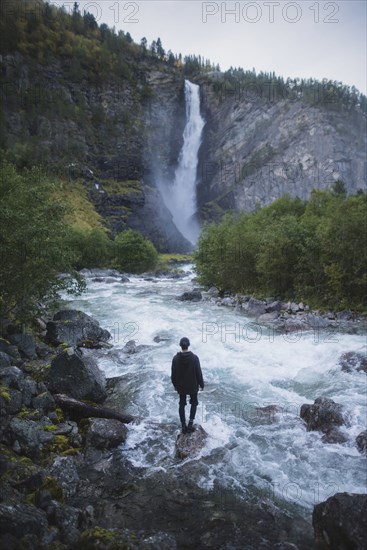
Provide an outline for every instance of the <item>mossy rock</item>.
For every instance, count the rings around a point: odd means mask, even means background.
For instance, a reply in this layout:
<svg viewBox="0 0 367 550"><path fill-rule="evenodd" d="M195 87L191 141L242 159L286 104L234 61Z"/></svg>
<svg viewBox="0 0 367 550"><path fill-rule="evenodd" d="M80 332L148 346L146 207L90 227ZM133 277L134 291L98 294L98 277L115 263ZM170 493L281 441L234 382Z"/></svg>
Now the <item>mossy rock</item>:
<svg viewBox="0 0 367 550"><path fill-rule="evenodd" d="M106 529L99 527L94 527L94 528L86 530L81 534L79 545L79 550L93 550L97 549L106 550L132 550L137 547L129 541L121 532L116 529Z"/></svg>

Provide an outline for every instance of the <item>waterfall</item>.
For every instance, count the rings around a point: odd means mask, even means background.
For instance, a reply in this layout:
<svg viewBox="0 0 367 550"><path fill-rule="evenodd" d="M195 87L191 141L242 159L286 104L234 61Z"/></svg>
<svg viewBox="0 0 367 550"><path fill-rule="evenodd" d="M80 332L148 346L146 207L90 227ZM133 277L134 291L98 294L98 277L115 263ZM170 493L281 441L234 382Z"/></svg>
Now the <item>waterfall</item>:
<svg viewBox="0 0 367 550"><path fill-rule="evenodd" d="M183 135L183 145L179 156L178 165L175 173L173 185L166 187L164 197L166 205L172 214L174 223L183 236L195 245L200 229L199 224L195 218L196 208L196 177L198 161L198 153L201 142L202 130L204 126L204 121L200 113L200 101L199 86L190 82L185 79L186 123Z"/></svg>

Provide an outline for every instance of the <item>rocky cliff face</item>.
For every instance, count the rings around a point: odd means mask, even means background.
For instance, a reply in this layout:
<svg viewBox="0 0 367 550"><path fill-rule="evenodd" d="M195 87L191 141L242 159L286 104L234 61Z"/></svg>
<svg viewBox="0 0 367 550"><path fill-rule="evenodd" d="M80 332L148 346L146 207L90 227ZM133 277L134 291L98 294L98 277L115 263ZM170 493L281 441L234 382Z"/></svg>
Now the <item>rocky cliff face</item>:
<svg viewBox="0 0 367 550"><path fill-rule="evenodd" d="M225 93L211 84L201 83L202 107L206 121L200 158L198 192L198 201L202 219L219 217L225 210L250 211L259 206L266 205L286 193L306 199L313 188L326 189L338 180L343 181L348 192L354 193L359 189L366 189L366 166L365 161L366 139L366 122L362 115L354 111L337 111L332 104L323 101L310 105L296 99L269 100L258 94Z"/></svg>
<svg viewBox="0 0 367 550"><path fill-rule="evenodd" d="M182 134L185 123L184 80L182 72L157 61L141 62L139 69L131 80L119 78L111 82L92 82L80 75L76 78L69 74L68 64L56 59L47 65L41 65L15 54L0 58L4 97L3 123L7 132L6 147L12 151L16 160L23 159L26 164L45 164L65 178L82 179L97 210L104 219L114 235L127 227L133 227L151 239L160 251L189 251L192 247L177 230L157 188L157 177L172 178L182 142Z"/></svg>

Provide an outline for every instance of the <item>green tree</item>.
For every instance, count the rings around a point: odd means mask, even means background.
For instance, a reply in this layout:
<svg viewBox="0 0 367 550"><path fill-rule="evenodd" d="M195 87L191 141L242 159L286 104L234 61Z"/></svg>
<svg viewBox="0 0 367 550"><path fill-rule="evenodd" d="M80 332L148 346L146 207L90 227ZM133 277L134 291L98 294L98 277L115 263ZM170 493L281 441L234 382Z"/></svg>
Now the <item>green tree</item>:
<svg viewBox="0 0 367 550"><path fill-rule="evenodd" d="M37 303L45 299L54 298L59 290L80 291L82 287L81 281L74 272L74 278L59 278L59 272L72 271L72 252L65 242L66 230L64 221L65 205L53 198L54 188L37 169L18 173L12 165L3 161L0 166L0 249L1 253L0 270L0 312L5 315L14 310L18 319L25 320L31 316L37 307Z"/></svg>
<svg viewBox="0 0 367 550"><path fill-rule="evenodd" d="M153 244L142 236L141 234L131 229L129 229L116 236L113 247L114 256L113 265L118 269L125 271L136 273L142 273L142 272L155 269L158 258L158 254Z"/></svg>
<svg viewBox="0 0 367 550"><path fill-rule="evenodd" d="M112 255L112 242L108 237L104 229L96 228L89 230L83 230L75 227L71 227L67 236L67 242L74 254L73 260L73 264L76 269L89 268L98 268L108 267L111 261Z"/></svg>

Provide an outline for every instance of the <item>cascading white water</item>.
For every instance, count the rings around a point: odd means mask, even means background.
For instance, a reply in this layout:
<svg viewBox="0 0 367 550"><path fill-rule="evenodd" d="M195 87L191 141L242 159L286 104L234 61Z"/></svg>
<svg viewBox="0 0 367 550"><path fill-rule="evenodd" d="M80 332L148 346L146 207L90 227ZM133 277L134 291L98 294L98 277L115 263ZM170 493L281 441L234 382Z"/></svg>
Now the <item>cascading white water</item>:
<svg viewBox="0 0 367 550"><path fill-rule="evenodd" d="M200 113L200 101L199 86L185 79L186 120L186 124L183 135L183 145L179 156L179 160L174 179L173 185L164 187L164 200L168 208L172 214L174 223L181 233L191 242L195 245L199 232L199 223L195 220L196 204L196 177L198 161L198 153L201 142L201 136L204 125L204 121Z"/></svg>

